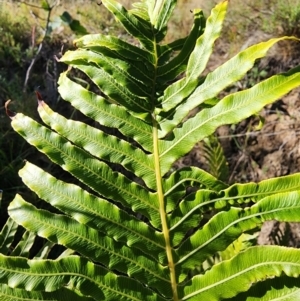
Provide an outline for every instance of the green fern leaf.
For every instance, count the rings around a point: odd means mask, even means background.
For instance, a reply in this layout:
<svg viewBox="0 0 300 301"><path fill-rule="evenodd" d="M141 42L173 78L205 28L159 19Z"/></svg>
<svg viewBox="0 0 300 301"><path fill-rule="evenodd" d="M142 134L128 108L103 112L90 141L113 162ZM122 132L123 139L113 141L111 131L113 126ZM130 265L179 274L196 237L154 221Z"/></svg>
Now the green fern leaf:
<svg viewBox="0 0 300 301"><path fill-rule="evenodd" d="M131 35L138 39L140 42L146 49L153 50L154 45L152 39L154 38L153 29L149 21L139 18L135 15L127 11L121 4L114 0L103 0L102 2L104 6L108 9L123 26L127 31Z"/></svg>
<svg viewBox="0 0 300 301"><path fill-rule="evenodd" d="M150 194L141 186L133 183L122 175L112 171L110 167L106 164L97 160L92 156L78 147L73 145L66 139L56 134L50 130L40 125L31 119L20 114L15 116L12 125L17 130L22 129L20 133L32 144L33 144L42 152L48 155L51 160L76 177L82 182L96 191L101 187L106 189L100 192L107 198L112 199L125 205L132 204L132 211L139 210L149 218L153 215L153 225L159 223L159 206L155 198L155 194Z"/></svg>
<svg viewBox="0 0 300 301"><path fill-rule="evenodd" d="M28 300L63 300L86 301L91 301L96 300L91 297L83 296L78 295L77 293L73 291L63 287L53 292L35 291L27 291L26 289L12 288L4 284L0 284L0 297L2 301Z"/></svg>
<svg viewBox="0 0 300 301"><path fill-rule="evenodd" d="M194 10L194 24L189 36L185 38L184 43L179 54L166 63L162 65L157 68L157 81L164 80L176 79L176 77L186 70L188 59L190 55L194 48L196 42L199 36L202 35L205 25L204 23L205 19L202 10ZM158 57L158 61L162 60L166 52L165 48L170 51L176 50L177 45L162 45L159 49L162 54Z"/></svg>
<svg viewBox="0 0 300 301"><path fill-rule="evenodd" d="M204 275L197 276L191 281L191 285L187 286L185 290L185 297L181 300L197 300L202 299L214 301L220 300L220 295L224 298L230 298L243 291L250 288L251 284L265 279L266 274L279 277L282 271L288 276L294 277L299 275L299 263L296 259L300 253L298 249L290 250L284 247L264 246L256 248L250 248L246 251L242 252L230 260L222 262L214 267ZM239 280L238 286L234 278L238 276Z"/></svg>
<svg viewBox="0 0 300 301"><path fill-rule="evenodd" d="M184 267L189 267L190 268L199 262L203 262L209 256L215 254L217 250L223 250L243 233L258 228L259 224L267 220L278 220L285 221L286 217L290 221L298 220L298 216L300 208L299 199L299 192L289 192L270 196L263 199L256 204L247 209L235 208L230 208L230 210L221 212L217 214L206 223L205 226L194 234L181 245L178 250L178 253L181 258L178 263L179 263ZM177 233L181 230L177 229Z"/></svg>
<svg viewBox="0 0 300 301"><path fill-rule="evenodd" d="M18 224L14 222L14 220L10 218L9 217L3 228L0 234L0 253L3 254L8 254L9 249L10 249L12 244L14 240L14 238L18 228Z"/></svg>
<svg viewBox="0 0 300 301"><path fill-rule="evenodd" d="M205 139L204 140L204 156L208 163L208 168L210 173L220 180L226 182L228 181L229 171L228 164L221 145L217 137L213 135L212 135Z"/></svg>
<svg viewBox="0 0 300 301"><path fill-rule="evenodd" d="M164 300L158 296L135 280L121 276L117 276L98 265L96 265L82 257L72 256L58 260L29 260L24 258L6 257L0 253L1 275L1 280L2 284L5 279L9 279L9 286L16 289L22 282L22 288L28 291L34 291L57 292L59 300L63 300L64 295L57 291L63 288L68 289L68 295L72 297L71 290L78 292L84 296L90 297L96 300L114 300L118 298L121 300ZM132 292L127 288L132 286L136 287L137 292ZM14 265L14 270L9 269L11 265Z"/></svg>
<svg viewBox="0 0 300 301"><path fill-rule="evenodd" d="M230 299L232 301L254 301L258 300L265 301L277 300L284 301L298 300L300 296L299 283L298 278L288 277L284 275L283 276L276 278L266 280L262 282L258 282L256 285L251 287L248 293L246 292L238 294L237 296Z"/></svg>
<svg viewBox="0 0 300 301"><path fill-rule="evenodd" d="M87 50L81 50L78 52L67 52L62 59L63 62L68 63L72 62L73 66L87 74L98 87L111 99L127 108L133 112L141 115L145 115L145 113L151 111L150 93L140 88L139 84L131 78L127 76L124 70L128 70L130 67L127 63L119 59L108 58L101 55L98 55L94 52Z"/></svg>
<svg viewBox="0 0 300 301"><path fill-rule="evenodd" d="M112 136L106 134L99 130L80 122L69 120L62 116L52 111L44 102L40 101L38 110L43 121L60 135L65 137L70 141L82 148L94 156L96 156L108 162L120 164L127 169L143 179L150 188L155 189L155 184L154 169L153 160L137 147L133 147L130 143Z"/></svg>
<svg viewBox="0 0 300 301"><path fill-rule="evenodd" d="M127 137L135 139L146 151L153 152L153 142L149 138L152 134L152 127L149 125L133 117L123 108L107 102L104 98L96 94L85 89L80 85L72 81L68 78L66 73L61 73L58 83L60 84L58 89L62 97L67 101L71 102L72 105L86 115L103 125L112 128L116 128Z"/></svg>
<svg viewBox="0 0 300 301"><path fill-rule="evenodd" d="M290 37L281 37L283 38L272 39L266 42L263 42L252 46L239 53L207 75L204 82L196 88L192 94L188 97L186 101L180 104L175 110L162 114L163 117L160 122L161 128L160 137L162 137L177 126L189 112L189 111L206 102L214 98L224 89L240 79L252 68L256 60L265 56L268 50L276 43L282 40L289 39L293 39Z"/></svg>
<svg viewBox="0 0 300 301"><path fill-rule="evenodd" d="M258 112L266 105L274 101L274 98L278 99L292 89L298 86L300 78L299 67L288 72L274 76L262 82L247 90L239 92L226 96L216 105L210 109L204 109L193 117L185 122L181 128L177 128L173 130L174 138L172 141L164 140L160 141L159 149L161 150L160 156L162 172L163 176L168 171L175 160L178 159L192 149L196 142L203 139L214 132L216 128L222 125L235 123L252 115L254 111Z"/></svg>
<svg viewBox="0 0 300 301"><path fill-rule="evenodd" d="M84 256L89 258L96 262L100 262L110 268L138 279L159 288L165 293L170 292L168 273L167 269L155 261L159 259L154 260L150 256L146 256L143 252L130 248L115 241L111 238L102 234L98 231L77 222L71 218L64 215L53 214L47 211L38 209L32 205L24 201L18 194L10 205L9 209L13 218L18 220L21 225L28 230L55 243L65 246L71 249L76 250ZM166 261L163 258L161 260Z"/></svg>
<svg viewBox="0 0 300 301"><path fill-rule="evenodd" d="M59 181L41 169L32 164L27 162L20 172L23 182L36 192L40 198L48 202L53 206L71 217L80 223L88 226L104 234L114 238L117 241L121 241L131 247L136 247L149 255L151 255L164 252L164 242L161 234L148 227L143 223L137 219L135 219L123 210L121 210L116 206L87 192L76 185L64 183L63 181Z"/></svg>
<svg viewBox="0 0 300 301"><path fill-rule="evenodd" d="M226 1L220 4L212 11L212 15L208 18L204 32L196 41L195 47L190 56L186 70L186 76L172 84L166 89L160 105L164 111L168 111L176 106L191 94L195 89L198 85L199 80L198 78L201 74L205 68L213 48L214 41L219 37L221 31L227 5Z"/></svg>

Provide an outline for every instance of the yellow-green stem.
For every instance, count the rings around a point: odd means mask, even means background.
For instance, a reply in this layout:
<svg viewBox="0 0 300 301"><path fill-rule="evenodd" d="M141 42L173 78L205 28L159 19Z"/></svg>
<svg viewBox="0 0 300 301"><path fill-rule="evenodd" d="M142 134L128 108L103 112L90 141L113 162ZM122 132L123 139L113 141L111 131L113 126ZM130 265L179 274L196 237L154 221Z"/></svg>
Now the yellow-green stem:
<svg viewBox="0 0 300 301"><path fill-rule="evenodd" d="M172 288L173 296L173 301L179 301L178 297L176 277L174 260L173 258L172 249L169 232L169 227L168 227L166 210L165 209L164 196L162 184L162 179L161 174L159 157L158 138L158 131L157 124L156 120L153 120L153 137L155 168L157 188L158 199L159 199L160 216L162 224L162 229L165 241L165 245L168 262L169 269L170 273L170 279Z"/></svg>

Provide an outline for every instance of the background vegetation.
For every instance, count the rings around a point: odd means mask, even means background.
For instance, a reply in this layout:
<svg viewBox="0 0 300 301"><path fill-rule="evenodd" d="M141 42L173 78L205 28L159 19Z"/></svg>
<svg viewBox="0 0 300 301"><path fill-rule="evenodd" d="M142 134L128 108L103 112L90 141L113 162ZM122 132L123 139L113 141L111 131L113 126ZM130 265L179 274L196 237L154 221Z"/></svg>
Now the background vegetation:
<svg viewBox="0 0 300 301"><path fill-rule="evenodd" d="M50 105L67 116L78 113L71 111L61 103L56 88L56 82L61 71L66 67L57 63L55 56L59 57L66 49L71 48L73 39L86 32L93 33L104 32L122 34L126 39L126 33L119 28L98 1L52 1L28 1L24 3L20 1L0 1L0 188L4 191L2 201L2 211L0 221L0 227L4 224L6 217L6 207L17 192L23 195L29 193L22 183L17 173L22 165L25 158L35 162L40 161L39 165L48 170L55 168L52 164L44 159L10 128L10 123L4 112L4 104L7 99L12 99L16 111L25 113L32 116L36 115L36 101L34 91L39 90ZM213 68L245 47L268 38L283 35L294 35L300 37L300 0L231 0L222 39L217 43L217 47L209 68ZM284 43L271 52L268 62L258 63L256 68L250 73L236 86L230 89L241 89L252 85L262 78L297 64L296 60L299 56L299 45ZM232 152L246 154L251 139L245 138L245 133L253 130L257 120L252 120L237 126L229 131L222 134L232 137L230 141L221 140L229 165L229 174L228 178L230 182L249 180L249 167L244 165L237 167L237 160L232 159ZM190 29L193 19L190 10L196 7L202 7L207 14L218 1L187 0L178 0L179 4L173 16L168 35L169 40L185 35ZM199 153L203 149L201 145L194 151L195 157L178 163L187 165L191 164L209 167ZM256 161L246 157L246 161L253 169ZM123 4L128 6L133 1L123 0ZM231 144L230 150L226 152L227 143ZM31 194L29 199L35 200L35 196ZM280 51L280 62L276 55ZM279 113L282 111L275 108Z"/></svg>

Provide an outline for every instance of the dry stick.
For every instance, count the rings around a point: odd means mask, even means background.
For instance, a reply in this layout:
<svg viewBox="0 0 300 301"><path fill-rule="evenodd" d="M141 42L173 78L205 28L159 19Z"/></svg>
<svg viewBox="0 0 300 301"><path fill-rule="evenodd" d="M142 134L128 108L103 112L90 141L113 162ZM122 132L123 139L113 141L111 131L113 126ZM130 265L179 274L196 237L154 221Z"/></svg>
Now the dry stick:
<svg viewBox="0 0 300 301"><path fill-rule="evenodd" d="M23 91L25 94L28 83L30 77L31 71L35 63L36 62L43 47L46 36L49 28L50 20L51 13L53 9L59 2L59 0L55 1L53 5L51 7L49 4L47 0L46 1L49 8L47 17L46 21L45 32L42 40L35 55L32 60L27 70L25 79L23 87ZM27 3L23 2L21 3L26 3L24 4L28 5ZM31 4L30 6L32 6Z"/></svg>
<svg viewBox="0 0 300 301"><path fill-rule="evenodd" d="M234 134L228 135L218 136L218 139L225 139L239 137L254 136L258 136L260 135L266 137L271 136L275 136L279 134L285 133L286 132L291 130L289 129L284 129L286 130L281 130L276 132L268 133L261 133L260 131L246 132L248 133ZM295 135L300 134L300 130L294 130Z"/></svg>

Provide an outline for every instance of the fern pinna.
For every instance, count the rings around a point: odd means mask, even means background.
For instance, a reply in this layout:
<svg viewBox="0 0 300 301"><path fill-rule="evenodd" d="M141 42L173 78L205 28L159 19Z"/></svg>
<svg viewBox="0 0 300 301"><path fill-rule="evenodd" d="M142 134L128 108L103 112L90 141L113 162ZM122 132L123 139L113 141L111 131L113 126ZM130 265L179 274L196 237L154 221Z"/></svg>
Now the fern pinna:
<svg viewBox="0 0 300 301"><path fill-rule="evenodd" d="M300 221L300 175L296 174L255 183L228 185L201 169L192 166L174 171L173 163L190 151L197 142L212 134L220 125L236 123L256 113L300 84L299 68L269 78L249 89L218 98L221 91L238 80L278 41L292 38L284 37L263 42L245 49L205 76L203 74L213 49L214 42L220 35L228 1L223 1L214 8L207 20L200 9L193 10L194 24L188 36L170 43L163 43L167 30L167 23L176 4L175 0L146 0L135 3L129 11L114 0L102 0L103 4L115 17L136 41L131 44L117 37L101 34L87 35L75 41L78 50L66 52L60 60L71 67L59 77L59 91L62 98L102 127L88 125L82 122L66 118L52 110L39 96L38 111L42 124L20 113L14 114L7 108L14 129L31 144L76 178L81 185L70 184L57 178L28 161L19 173L23 182L42 199L50 204L57 211L40 209L17 195L8 208L10 218L1 233L0 278L0 300L175 300L256 300L257 295L261 300L273 300L285 294L295 301L299 292L299 282L295 281L300 271L300 250L275 246L246 246L235 252L227 251L246 233L256 231L265 220ZM88 76L98 90L90 90L71 78L70 68L76 69ZM35 258L27 259L35 234L49 241ZM18 225L26 229L26 236L19 238L19 249L11 242ZM47 252L57 244L65 247L56 259L50 259ZM115 129L116 136L103 131L103 127ZM196 107L199 113L189 117L188 113Z"/></svg>

